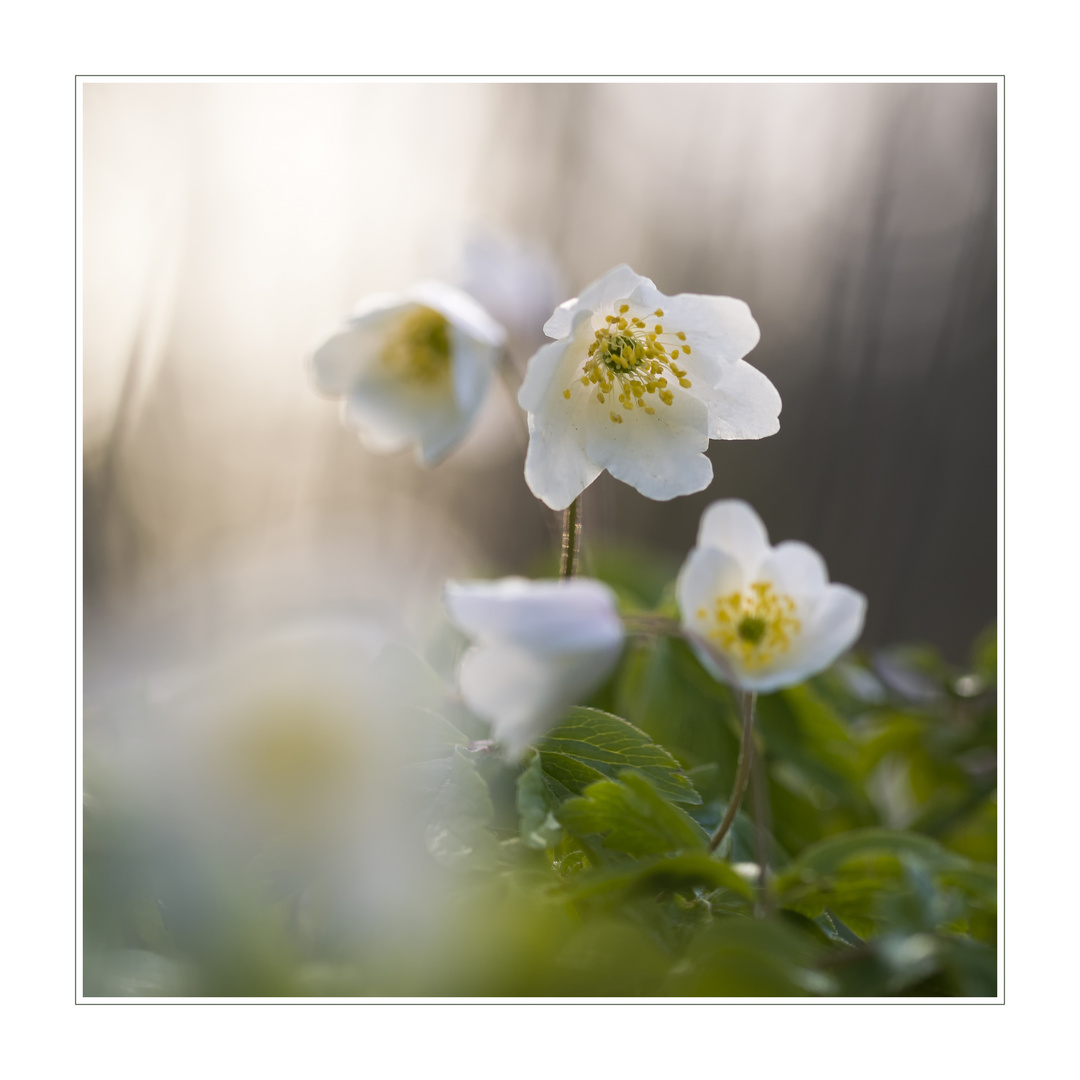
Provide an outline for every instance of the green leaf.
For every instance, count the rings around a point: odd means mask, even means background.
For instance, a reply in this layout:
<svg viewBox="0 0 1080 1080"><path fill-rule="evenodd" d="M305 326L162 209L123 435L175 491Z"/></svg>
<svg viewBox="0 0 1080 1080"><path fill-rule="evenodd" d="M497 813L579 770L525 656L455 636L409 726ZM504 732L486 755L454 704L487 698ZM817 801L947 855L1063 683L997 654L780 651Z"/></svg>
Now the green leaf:
<svg viewBox="0 0 1080 1080"><path fill-rule="evenodd" d="M585 873L575 881L570 897L574 901L614 895L652 895L664 892L676 892L700 887L708 891L728 889L749 902L753 899L753 889L729 864L702 854L684 854L651 860L629 872L595 871Z"/></svg>
<svg viewBox="0 0 1080 1080"><path fill-rule="evenodd" d="M847 861L882 855L900 856L906 854L917 856L925 862L931 870L939 872L968 866L967 860L946 850L933 840L917 834L886 829L866 828L831 837L814 845L797 856L779 877L777 883L778 890L795 882L836 874Z"/></svg>
<svg viewBox="0 0 1080 1080"><path fill-rule="evenodd" d="M554 847L561 837L561 827L552 812L555 802L545 784L540 755L536 755L517 781L517 807L521 818L520 833L522 841L533 850L543 850Z"/></svg>
<svg viewBox="0 0 1080 1080"><path fill-rule="evenodd" d="M731 690L707 674L684 640L655 636L646 642L633 641L627 649L616 679L615 710L691 766L706 764L718 768L720 788L726 793L731 790L738 758L740 722Z"/></svg>
<svg viewBox="0 0 1080 1080"><path fill-rule="evenodd" d="M685 959L674 968L661 992L681 996L794 996L827 995L835 992L836 984L832 978L813 967L825 951L814 937L778 920L763 920L734 916L719 919L695 937L686 951Z"/></svg>
<svg viewBox="0 0 1080 1080"><path fill-rule="evenodd" d="M566 720L535 744L540 752L543 772L556 783L548 785L549 791L560 800L572 794L581 794L591 784L629 768L638 770L649 779L662 794L677 802L699 804L701 799L673 756L650 739L646 734L623 719L599 710L579 707L571 710Z"/></svg>
<svg viewBox="0 0 1080 1080"><path fill-rule="evenodd" d="M614 780L605 779L589 786L582 797L567 800L557 811L558 821L570 832L582 839L594 836L603 837L603 846L609 850L634 855L662 854L680 851L703 851L709 837L687 813L663 798L644 776L626 769Z"/></svg>
<svg viewBox="0 0 1080 1080"><path fill-rule="evenodd" d="M451 759L449 772L437 795L425 837L428 849L442 865L484 870L494 870L498 861L498 842L488 827L494 816L494 809L487 786L473 762L462 748L456 747Z"/></svg>

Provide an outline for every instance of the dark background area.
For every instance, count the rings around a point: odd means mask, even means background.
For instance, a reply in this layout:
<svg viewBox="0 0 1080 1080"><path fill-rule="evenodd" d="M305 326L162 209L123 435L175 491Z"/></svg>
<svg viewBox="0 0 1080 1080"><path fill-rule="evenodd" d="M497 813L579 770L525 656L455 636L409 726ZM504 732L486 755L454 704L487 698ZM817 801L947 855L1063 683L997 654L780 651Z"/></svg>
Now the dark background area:
<svg viewBox="0 0 1080 1080"><path fill-rule="evenodd" d="M532 497L522 478L524 443L508 390L500 387L470 442L435 471L370 455L307 384L302 357L362 294L453 271L454 236L479 227L545 250L561 271L567 297L622 260L670 294L687 291L738 296L750 304L763 338L747 359L770 377L783 397L780 433L759 442L711 444L716 480L700 495L657 504L603 475L586 493L585 520L589 538L658 551L676 568L693 542L701 510L716 497L741 496L758 508L774 540L801 538L823 553L832 575L870 597L864 646L929 640L957 661L996 612L997 259L995 84L172 86L85 87L84 547L88 659L131 654L148 641L194 644L287 615L366 610L418 629L430 623L443 577L528 572L555 538L558 518ZM539 342L519 341L519 362Z"/></svg>

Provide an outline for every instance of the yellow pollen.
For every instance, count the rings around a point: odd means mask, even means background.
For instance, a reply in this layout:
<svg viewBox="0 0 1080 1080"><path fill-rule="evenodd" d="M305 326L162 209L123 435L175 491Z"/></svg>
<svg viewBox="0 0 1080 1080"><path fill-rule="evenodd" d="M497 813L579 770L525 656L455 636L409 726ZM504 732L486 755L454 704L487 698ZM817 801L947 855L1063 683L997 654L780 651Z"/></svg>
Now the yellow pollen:
<svg viewBox="0 0 1080 1080"><path fill-rule="evenodd" d="M657 308L653 314L657 317L663 317L664 313L662 309Z"/></svg>
<svg viewBox="0 0 1080 1080"><path fill-rule="evenodd" d="M564 398L569 400L571 396L571 390L568 388L563 391Z"/></svg>
<svg viewBox="0 0 1080 1080"><path fill-rule="evenodd" d="M608 393L614 393L624 409L632 411L636 402L650 415L655 415L655 409L646 408L643 398L646 393L659 393L660 401L669 407L675 398L668 388L668 375L677 380L683 389L689 389L692 385L675 361L681 356L677 342L687 340L684 331L665 332L663 323L655 323L650 331L642 314L630 314L632 304L627 301L618 305L618 314L605 315L602 329L595 330L581 374L583 385L597 385L597 402L604 404ZM657 309L656 316L663 316L663 309ZM564 395L569 401L570 395L564 391Z"/></svg>
<svg viewBox="0 0 1080 1080"><path fill-rule="evenodd" d="M793 640L801 631L801 621L795 616L796 604L789 595L776 593L770 582L755 582L742 592L736 592L716 598L711 614L711 624L705 633L721 650L741 662L742 666L751 671L763 668L789 649ZM697 612L698 619L708 620L710 612L700 607Z"/></svg>
<svg viewBox="0 0 1080 1080"><path fill-rule="evenodd" d="M451 339L448 320L438 312L426 307L417 307L397 323L385 343L381 355L382 364L394 375L403 380L430 384L450 378L451 369Z"/></svg>

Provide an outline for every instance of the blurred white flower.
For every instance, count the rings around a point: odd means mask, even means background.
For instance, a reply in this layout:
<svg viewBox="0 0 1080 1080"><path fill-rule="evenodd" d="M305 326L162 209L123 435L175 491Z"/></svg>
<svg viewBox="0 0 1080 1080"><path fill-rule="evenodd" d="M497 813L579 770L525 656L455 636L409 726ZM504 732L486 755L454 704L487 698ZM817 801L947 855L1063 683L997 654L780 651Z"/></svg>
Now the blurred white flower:
<svg viewBox="0 0 1080 1080"><path fill-rule="evenodd" d="M348 321L312 354L310 369L316 388L326 395L345 398L345 422L356 429L367 447L377 453L392 453L413 445L422 464L433 466L463 438L482 404L506 337L505 331L471 296L440 282L421 282L398 294L377 294L362 301Z"/></svg>
<svg viewBox="0 0 1080 1080"><path fill-rule="evenodd" d="M724 500L713 503L702 516L696 545L681 569L676 589L684 629L701 663L718 679L746 691L766 692L792 685L827 667L856 641L862 631L866 606L865 596L844 585L829 583L823 558L805 543L789 541L770 547L766 529L754 510L742 500Z"/></svg>
<svg viewBox="0 0 1080 1080"><path fill-rule="evenodd" d="M449 582L445 589L445 603L452 622L476 643L463 658L459 676L462 695L470 709L493 724L495 738L515 757L534 739L556 724L570 706L583 700L609 676L620 656L624 635L613 592L599 581L579 578L566 581L531 581L514 577L491 582Z"/></svg>
<svg viewBox="0 0 1080 1080"><path fill-rule="evenodd" d="M757 439L777 432L781 398L765 376L741 359L758 343L760 331L745 302L731 298L688 294L666 297L648 280L622 264L556 309L543 330L557 340L544 346L531 358L517 401L528 413L530 438L524 474L533 493L553 509L563 509L604 470L653 499L664 500L705 489L712 480L712 465L704 454L710 439Z"/></svg>
<svg viewBox="0 0 1080 1080"><path fill-rule="evenodd" d="M461 286L477 300L507 329L513 342L530 353L544 340L543 324L560 297L564 295L562 277L553 259L545 252L522 241L486 230L474 230L462 245L459 273Z"/></svg>

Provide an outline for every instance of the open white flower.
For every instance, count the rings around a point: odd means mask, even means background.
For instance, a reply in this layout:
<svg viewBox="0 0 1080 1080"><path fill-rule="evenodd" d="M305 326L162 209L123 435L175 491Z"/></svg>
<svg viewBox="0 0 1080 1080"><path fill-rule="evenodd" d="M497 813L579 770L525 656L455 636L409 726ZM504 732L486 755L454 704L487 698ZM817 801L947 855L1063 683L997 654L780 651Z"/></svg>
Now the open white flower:
<svg viewBox="0 0 1080 1080"><path fill-rule="evenodd" d="M763 522L748 504L740 500L724 500L713 503L702 516L697 541L681 570L676 589L684 629L701 663L718 679L746 691L766 692L792 685L825 668L858 639L863 626L867 599L853 588L829 583L825 563L819 554L803 542L787 541L772 548Z"/></svg>
<svg viewBox="0 0 1080 1080"><path fill-rule="evenodd" d="M702 490L712 481L712 465L704 454L710 439L757 439L777 432L781 400L771 381L741 358L757 344L761 333L746 304L733 298L688 294L666 297L648 280L624 265L615 268L557 309L543 328L555 341L544 346L531 358L517 401L528 413L530 437L524 474L533 493L553 509L564 509L604 470L652 499L665 500Z"/></svg>
<svg viewBox="0 0 1080 1080"><path fill-rule="evenodd" d="M472 297L443 283L421 282L398 294L377 294L362 301L348 321L312 354L311 373L316 387L325 395L345 398L344 420L358 431L366 447L378 453L392 453L413 445L422 464L434 465L463 438L483 402L506 335L504 330Z"/></svg>
<svg viewBox="0 0 1080 1080"><path fill-rule="evenodd" d="M534 739L556 724L570 706L583 700L609 676L617 661L625 638L612 590L596 580L578 578L566 581L533 581L512 577L490 582L449 582L445 591L445 605L454 624L476 642L463 658L459 675L461 693L469 708L492 723L495 737L515 757Z"/></svg>

